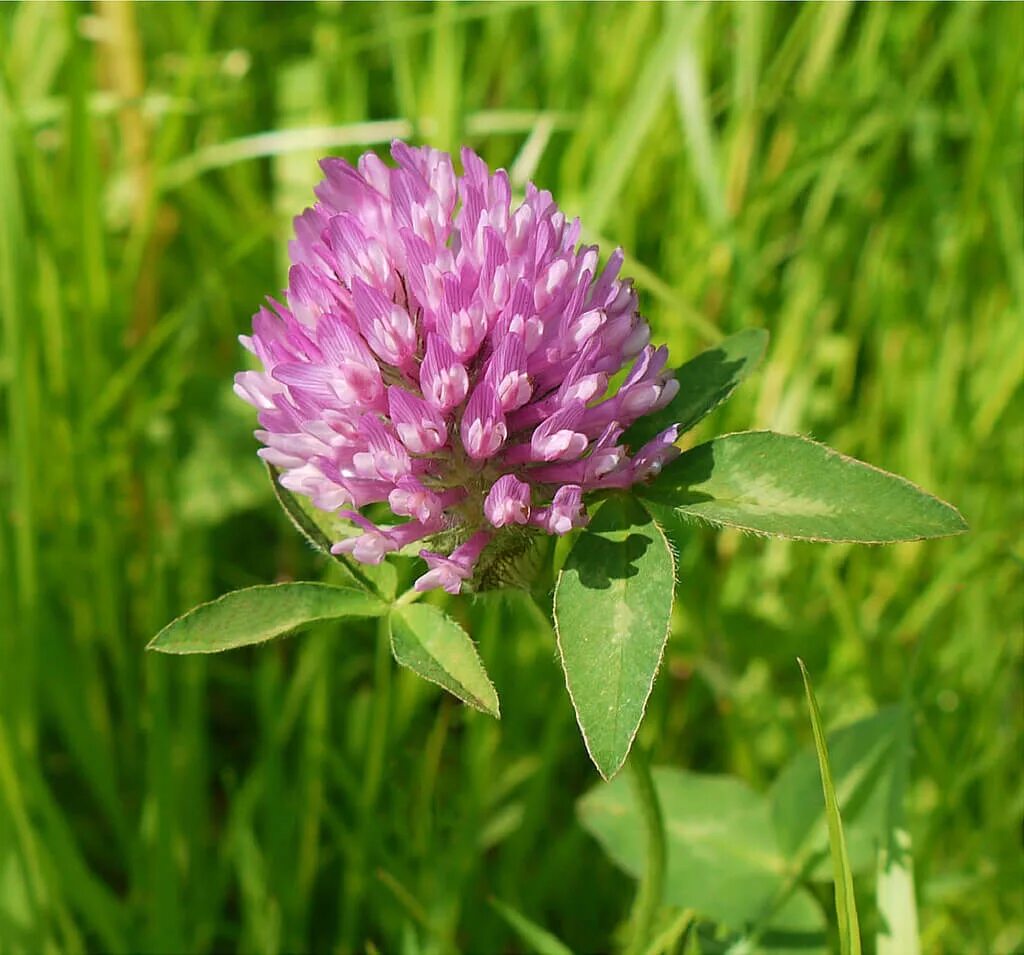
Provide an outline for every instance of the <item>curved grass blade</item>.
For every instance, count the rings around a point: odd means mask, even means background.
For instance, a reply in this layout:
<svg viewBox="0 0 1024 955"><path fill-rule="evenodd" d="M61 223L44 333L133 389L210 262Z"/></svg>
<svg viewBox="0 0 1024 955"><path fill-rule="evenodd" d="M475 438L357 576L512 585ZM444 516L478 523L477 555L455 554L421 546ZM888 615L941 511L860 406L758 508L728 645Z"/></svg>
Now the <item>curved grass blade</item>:
<svg viewBox="0 0 1024 955"><path fill-rule="evenodd" d="M491 896L487 901L497 913L516 933L529 950L539 955L573 955L572 951L554 935L522 914L518 910L496 898Z"/></svg>
<svg viewBox="0 0 1024 955"><path fill-rule="evenodd" d="M835 894L841 955L860 955L861 949L859 926L851 868L841 821L840 809L833 784L826 743L817 702L813 693L806 668L802 660L798 659L805 690L821 777L826 808L830 847L834 872Z"/></svg>

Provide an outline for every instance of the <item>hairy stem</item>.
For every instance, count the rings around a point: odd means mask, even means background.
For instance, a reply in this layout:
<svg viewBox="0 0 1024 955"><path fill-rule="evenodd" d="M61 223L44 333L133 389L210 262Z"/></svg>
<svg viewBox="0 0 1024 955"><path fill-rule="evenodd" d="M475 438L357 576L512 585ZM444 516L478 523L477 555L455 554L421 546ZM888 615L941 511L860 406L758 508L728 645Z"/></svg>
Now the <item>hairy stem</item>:
<svg viewBox="0 0 1024 955"><path fill-rule="evenodd" d="M411 588L406 591L395 601L394 606L397 607L407 605L417 601L423 596L425 592L415 590L414 588Z"/></svg>
<svg viewBox="0 0 1024 955"><path fill-rule="evenodd" d="M646 756L639 745L635 743L628 762L630 776L646 830L647 838L646 864L630 917L631 927L630 942L626 950L627 955L643 955L652 936L656 916L661 904L666 861L665 831L662 813Z"/></svg>

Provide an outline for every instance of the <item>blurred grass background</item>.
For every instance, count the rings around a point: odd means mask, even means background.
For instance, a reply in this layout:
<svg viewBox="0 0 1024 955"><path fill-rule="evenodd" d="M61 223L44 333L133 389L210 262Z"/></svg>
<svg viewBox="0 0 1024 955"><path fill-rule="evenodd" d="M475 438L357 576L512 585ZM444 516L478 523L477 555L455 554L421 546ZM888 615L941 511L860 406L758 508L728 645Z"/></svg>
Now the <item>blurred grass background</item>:
<svg viewBox="0 0 1024 955"><path fill-rule="evenodd" d="M467 141L493 165L548 188L605 248L621 243L656 334L680 360L725 334L755 324L773 335L766 366L695 437L756 426L807 434L908 477L961 507L973 530L956 540L875 549L762 541L697 530L681 556L678 608L667 658L642 732L659 762L737 775L761 789L810 734L794 657L807 659L828 724L842 723L910 693L916 720L909 815L925 952L1019 952L1024 946L1021 742L1024 488L1022 170L1024 7L1015 4L721 5L527 3L105 4L16 3L0 8L0 942L2 951L517 951L520 945L487 900L499 897L582 951L605 951L633 890L574 821L573 801L596 780L579 740L544 618L517 597L452 604L477 640L504 702L501 725L463 709L392 664L372 624L347 626L212 660L151 658L143 643L177 613L235 586L325 572L276 511L254 452L251 412L229 393L252 311L283 284L290 217L310 201L319 154L355 155L399 135L448 149Z"/></svg>

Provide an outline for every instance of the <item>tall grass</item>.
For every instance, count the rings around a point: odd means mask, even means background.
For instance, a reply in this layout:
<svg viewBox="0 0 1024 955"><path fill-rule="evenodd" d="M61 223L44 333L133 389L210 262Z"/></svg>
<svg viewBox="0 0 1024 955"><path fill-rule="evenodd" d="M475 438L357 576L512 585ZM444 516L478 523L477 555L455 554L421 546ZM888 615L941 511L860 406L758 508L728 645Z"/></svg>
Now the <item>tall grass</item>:
<svg viewBox="0 0 1024 955"><path fill-rule="evenodd" d="M253 450L251 414L229 394L241 334L262 296L283 285L289 218L309 201L321 153L355 154L400 135L449 149L468 141L494 164L550 189L603 245L622 244L656 333L680 358L743 326L764 326L773 334L767 365L696 437L754 426L805 433L909 477L962 507L973 531L952 541L878 549L771 542L695 530L681 557L678 609L667 658L642 732L657 761L739 775L761 788L808 735L796 655L806 658L829 724L907 695L916 713L908 807L924 951L1008 953L1024 946L1020 855L1024 479L1022 159L1024 7L1009 4L721 5L529 3L97 4L17 3L0 9L0 951L510 951L518 945L493 896L584 952L604 950L629 910L632 888L574 822L573 801L595 778L578 739L545 619L516 595L452 604L477 639L506 706L499 726L395 668L373 624L323 628L297 639L208 661L144 656L143 643L177 613L232 586L327 573L276 512ZM872 885L858 885L865 935L873 926Z"/></svg>

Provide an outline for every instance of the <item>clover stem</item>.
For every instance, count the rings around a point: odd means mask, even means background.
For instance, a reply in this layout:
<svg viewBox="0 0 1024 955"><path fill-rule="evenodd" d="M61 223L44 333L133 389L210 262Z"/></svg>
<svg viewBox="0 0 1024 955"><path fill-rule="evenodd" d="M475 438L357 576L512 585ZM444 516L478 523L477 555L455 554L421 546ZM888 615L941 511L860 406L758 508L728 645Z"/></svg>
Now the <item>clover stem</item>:
<svg viewBox="0 0 1024 955"><path fill-rule="evenodd" d="M425 591L419 591L414 588L411 588L403 593L394 603L395 607L407 605L419 600L424 595Z"/></svg>
<svg viewBox="0 0 1024 955"><path fill-rule="evenodd" d="M655 918L661 905L666 861L665 833L662 813L646 756L639 744L634 744L628 763L628 767L634 791L644 823L647 838L645 871L642 875L630 917L631 927L630 941L626 951L628 955L641 955L645 951L653 933Z"/></svg>

